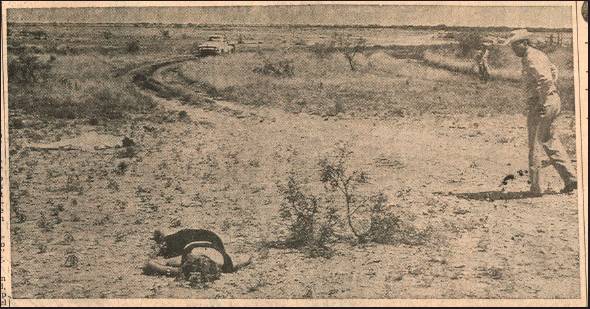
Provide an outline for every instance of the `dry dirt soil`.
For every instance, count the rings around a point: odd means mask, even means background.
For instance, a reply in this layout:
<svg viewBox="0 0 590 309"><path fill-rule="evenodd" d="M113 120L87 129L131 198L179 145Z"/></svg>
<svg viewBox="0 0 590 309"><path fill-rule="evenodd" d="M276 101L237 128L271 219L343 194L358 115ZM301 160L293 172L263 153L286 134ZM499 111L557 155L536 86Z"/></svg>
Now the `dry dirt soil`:
<svg viewBox="0 0 590 309"><path fill-rule="evenodd" d="M215 99L209 104L194 106L158 96L146 89L163 107L158 113L120 123L91 126L78 123L58 126L23 116L25 128L11 130L10 175L12 207L24 215L22 222L12 217L13 295L17 298L513 298L579 298L578 210L575 195L551 194L563 186L551 166L542 169L548 194L534 199L518 193L527 189L526 178L521 176L501 187L502 178L527 167L525 116L519 115L424 115L420 117L361 119L294 114L266 107L255 108ZM350 167L367 171L371 187L386 193L390 205L404 222L433 231L425 245L393 245L336 243L333 258L311 258L296 250L270 248L263 243L280 239L286 232L277 212L282 199L276 185L285 181L290 170L308 181L311 187L318 185L318 160L333 151L339 143L347 143L353 154ZM207 228L219 233L233 256L251 255L254 263L237 273L225 274L207 288L197 290L174 278L145 276L140 269L152 250L151 232L158 227L170 231L185 228ZM137 145L129 152L125 148L41 150L29 147L33 143L54 141L89 133L131 138ZM182 84L174 74L175 63L158 69L152 77L160 82ZM573 116L563 115L559 127L571 140ZM39 138L30 139L33 130Z"/></svg>

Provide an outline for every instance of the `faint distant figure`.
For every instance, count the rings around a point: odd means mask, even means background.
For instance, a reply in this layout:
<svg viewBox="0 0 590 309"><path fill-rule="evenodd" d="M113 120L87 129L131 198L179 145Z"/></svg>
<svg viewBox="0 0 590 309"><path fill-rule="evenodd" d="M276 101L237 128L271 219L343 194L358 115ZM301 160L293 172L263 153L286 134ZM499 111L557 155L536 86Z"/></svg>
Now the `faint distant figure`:
<svg viewBox="0 0 590 309"><path fill-rule="evenodd" d="M490 77L489 72L489 66L488 62L489 58L489 52L488 47L486 44L482 44L480 48L476 54L475 60L478 67L479 75L480 80L484 83L488 81Z"/></svg>

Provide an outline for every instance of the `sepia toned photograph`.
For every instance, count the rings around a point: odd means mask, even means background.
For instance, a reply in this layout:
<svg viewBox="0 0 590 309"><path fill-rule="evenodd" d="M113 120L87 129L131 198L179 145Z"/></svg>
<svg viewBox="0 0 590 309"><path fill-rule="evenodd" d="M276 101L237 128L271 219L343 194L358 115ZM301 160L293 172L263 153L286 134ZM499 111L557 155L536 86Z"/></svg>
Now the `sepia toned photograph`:
<svg viewBox="0 0 590 309"><path fill-rule="evenodd" d="M550 300L557 304L587 304L585 193L588 185L582 162L582 121L579 95L588 93L580 83L581 70L587 70L587 52L580 54L577 26L587 27L587 2L519 3L396 2L340 3L315 1L310 3L240 2L185 3L11 3L3 8L2 173L2 306L27 300L94 300L160 299L193 300L368 300L464 300Z"/></svg>

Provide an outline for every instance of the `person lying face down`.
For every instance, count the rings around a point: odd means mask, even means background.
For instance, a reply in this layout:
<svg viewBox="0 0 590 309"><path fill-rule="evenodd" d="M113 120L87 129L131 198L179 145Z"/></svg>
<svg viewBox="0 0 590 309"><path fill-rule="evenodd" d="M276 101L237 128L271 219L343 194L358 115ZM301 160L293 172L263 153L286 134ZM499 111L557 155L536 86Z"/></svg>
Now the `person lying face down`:
<svg viewBox="0 0 590 309"><path fill-rule="evenodd" d="M220 237L212 231L201 229L184 229L170 235L166 235L159 230L155 230L153 238L159 248L157 256L168 260L162 262L157 259L150 260L144 265L143 270L144 274L151 275L182 276L185 280L204 282L214 281L220 277L221 273L231 273L251 263L251 259L240 260L235 263L227 253Z"/></svg>

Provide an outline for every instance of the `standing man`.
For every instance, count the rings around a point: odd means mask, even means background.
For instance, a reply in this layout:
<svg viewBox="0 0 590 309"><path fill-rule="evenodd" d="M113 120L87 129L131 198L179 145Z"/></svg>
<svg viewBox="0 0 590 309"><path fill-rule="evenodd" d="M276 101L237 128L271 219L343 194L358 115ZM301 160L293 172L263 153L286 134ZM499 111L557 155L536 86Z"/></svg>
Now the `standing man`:
<svg viewBox="0 0 590 309"><path fill-rule="evenodd" d="M489 53L487 44L483 42L476 56L476 60L478 67L479 73L479 77L481 81L486 82L489 80L489 68L488 63Z"/></svg>
<svg viewBox="0 0 590 309"><path fill-rule="evenodd" d="M522 59L523 75L525 90L528 106L528 117L527 121L529 150L529 176L531 193L538 195L542 193L539 181L540 159L535 149L537 142L542 146L550 161L561 177L565 185L561 192L566 193L571 192L577 188L577 180L566 152L556 132L556 120L560 112L561 104L556 84L557 76L557 69L543 52L530 46L531 34L525 29L520 29L512 32L510 37L505 44L509 44L516 55Z"/></svg>

